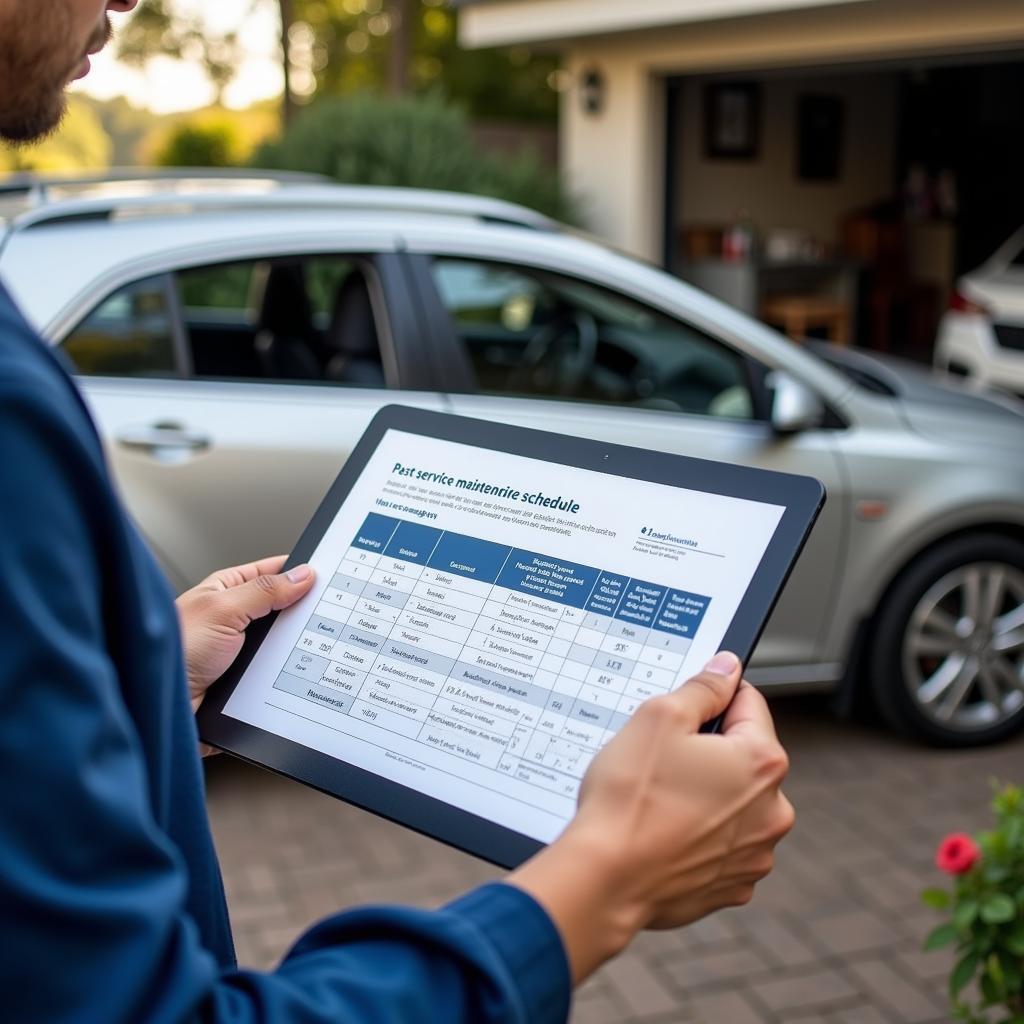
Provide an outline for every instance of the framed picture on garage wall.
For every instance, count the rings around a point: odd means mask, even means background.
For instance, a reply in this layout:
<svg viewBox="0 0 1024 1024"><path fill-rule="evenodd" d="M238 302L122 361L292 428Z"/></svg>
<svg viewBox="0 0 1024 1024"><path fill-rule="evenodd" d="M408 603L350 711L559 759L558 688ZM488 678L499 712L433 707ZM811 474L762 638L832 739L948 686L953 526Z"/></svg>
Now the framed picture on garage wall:
<svg viewBox="0 0 1024 1024"><path fill-rule="evenodd" d="M704 129L706 158L713 159L753 160L758 157L760 140L761 97L759 84L752 82L724 82L707 84L704 95Z"/></svg>

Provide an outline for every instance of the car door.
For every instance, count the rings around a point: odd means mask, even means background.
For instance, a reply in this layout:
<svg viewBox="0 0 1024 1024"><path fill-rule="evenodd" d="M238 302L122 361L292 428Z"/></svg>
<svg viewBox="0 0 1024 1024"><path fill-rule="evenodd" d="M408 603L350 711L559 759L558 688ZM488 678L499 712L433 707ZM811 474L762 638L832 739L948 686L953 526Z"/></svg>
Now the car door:
<svg viewBox="0 0 1024 1024"><path fill-rule="evenodd" d="M436 291L435 301L450 320L453 336L471 362L479 384L473 393L451 394L451 408L460 414L703 458L811 475L825 483L830 499L759 646L755 659L761 681L792 685L817 684L839 676L842 666L817 664L843 560L846 529L846 482L829 429L811 430L789 437L778 437L768 422L770 395L765 382L768 368L717 337L606 284L553 270L550 263L473 258L455 251L422 256Z"/></svg>
<svg viewBox="0 0 1024 1024"><path fill-rule="evenodd" d="M395 401L436 410L443 404L438 395L415 390L430 385L429 369L416 342L416 318L405 296L402 270L394 254L337 253L238 260L160 274L129 283L103 299L63 337L61 348L77 369L125 502L177 587L191 585L216 568L290 550L369 420L384 403Z"/></svg>

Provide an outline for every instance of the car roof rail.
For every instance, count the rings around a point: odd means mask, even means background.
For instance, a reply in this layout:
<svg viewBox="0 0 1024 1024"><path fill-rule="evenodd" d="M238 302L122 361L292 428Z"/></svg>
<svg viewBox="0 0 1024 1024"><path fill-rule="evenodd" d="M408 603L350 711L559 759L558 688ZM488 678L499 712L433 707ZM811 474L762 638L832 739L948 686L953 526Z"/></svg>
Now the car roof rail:
<svg viewBox="0 0 1024 1024"><path fill-rule="evenodd" d="M418 214L464 217L481 221L549 232L559 230L561 225L542 214L518 205L490 197L422 189L334 184L323 178L287 179L254 171L229 177L220 175L187 175L178 171L173 175L110 182L104 178L87 185L77 180L65 198L50 188L49 199L37 204L25 204L9 224L11 231L22 231L33 227L85 220L108 220L188 214L312 209L340 211Z"/></svg>
<svg viewBox="0 0 1024 1024"><path fill-rule="evenodd" d="M16 172L0 177L0 198L11 199L21 196L27 204L34 205L70 198L80 191L87 193L104 186L110 194L116 194L119 189L126 194L132 194L131 185L149 185L154 191L161 186L167 190L186 181L268 181L286 183L326 183L331 180L327 176L304 172L237 168L183 167L117 167L109 169L74 173L24 171Z"/></svg>

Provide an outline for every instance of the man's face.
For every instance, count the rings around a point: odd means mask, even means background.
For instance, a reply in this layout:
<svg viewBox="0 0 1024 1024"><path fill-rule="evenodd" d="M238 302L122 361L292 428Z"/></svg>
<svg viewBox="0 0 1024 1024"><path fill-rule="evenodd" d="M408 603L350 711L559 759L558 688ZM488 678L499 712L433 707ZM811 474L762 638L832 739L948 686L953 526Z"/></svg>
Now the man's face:
<svg viewBox="0 0 1024 1024"><path fill-rule="evenodd" d="M89 69L88 55L97 51L109 40L111 29L107 11L126 12L134 8L139 0L0 0L0 138L13 142L28 142L42 137L58 126L65 109L65 88L72 81L85 75Z"/></svg>

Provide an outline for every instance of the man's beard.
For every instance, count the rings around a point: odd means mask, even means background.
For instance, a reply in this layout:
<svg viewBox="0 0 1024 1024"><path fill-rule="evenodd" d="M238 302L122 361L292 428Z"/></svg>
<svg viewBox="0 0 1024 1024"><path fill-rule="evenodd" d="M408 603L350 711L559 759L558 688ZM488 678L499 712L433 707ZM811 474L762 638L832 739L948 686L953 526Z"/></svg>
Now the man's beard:
<svg viewBox="0 0 1024 1024"><path fill-rule="evenodd" d="M72 50L67 43L71 30L71 18L64 0L34 0L30 3L17 4L8 24L0 21L0 137L11 143L29 143L43 138L58 128L66 109L65 90L71 77L88 50L95 50L109 39L111 31L109 20L104 18L80 51Z"/></svg>

